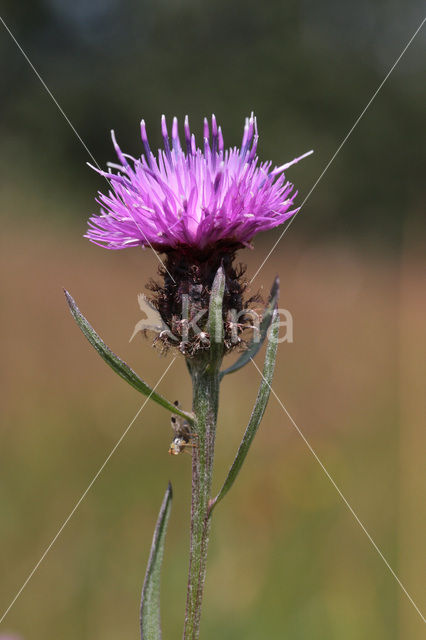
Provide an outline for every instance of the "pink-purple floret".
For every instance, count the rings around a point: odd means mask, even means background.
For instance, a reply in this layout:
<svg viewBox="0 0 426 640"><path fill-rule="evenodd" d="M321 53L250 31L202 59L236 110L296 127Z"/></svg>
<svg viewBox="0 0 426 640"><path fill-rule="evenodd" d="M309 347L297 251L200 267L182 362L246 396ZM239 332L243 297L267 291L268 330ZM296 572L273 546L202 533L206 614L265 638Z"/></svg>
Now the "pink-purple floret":
<svg viewBox="0 0 426 640"><path fill-rule="evenodd" d="M224 150L222 131L212 115L211 135L208 120L204 119L204 150L197 148L194 135L190 132L188 116L184 122L185 150L179 139L177 118L173 118L171 146L164 115L162 119L162 133L164 141L164 151L159 149L157 159L150 150L144 121L141 122L141 136L145 152L139 160L121 152L112 131L112 139L120 164L109 164L109 168L118 172L96 170L109 181L110 189L107 195L100 192L97 201L101 208L100 215L91 216L86 237L94 243L109 249L121 249L137 246L151 246L161 251L181 247L188 247L200 250L222 241L248 245L255 234L278 226L299 210L293 208L295 195L292 184L285 179L284 172L288 167L310 154L305 154L284 165L271 169L271 162L260 162L256 154L258 139L256 120L253 115L246 119L241 147Z"/></svg>

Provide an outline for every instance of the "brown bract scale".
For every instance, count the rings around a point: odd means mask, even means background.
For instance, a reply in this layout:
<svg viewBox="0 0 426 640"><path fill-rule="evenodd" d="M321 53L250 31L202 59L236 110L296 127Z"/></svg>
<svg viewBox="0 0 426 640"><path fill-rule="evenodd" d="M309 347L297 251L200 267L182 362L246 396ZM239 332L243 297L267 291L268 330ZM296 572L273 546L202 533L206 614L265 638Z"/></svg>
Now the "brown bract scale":
<svg viewBox="0 0 426 640"><path fill-rule="evenodd" d="M151 301L158 311L170 331L163 331L154 339L154 346L160 346L162 352L173 346L185 355L191 357L210 348L210 338L208 330L208 317L211 289L217 270L222 266L225 273L225 288L223 300L224 344L225 353L237 347L244 347L244 332L257 326L259 316L252 307L262 300L257 293L249 298L245 296L249 283L244 277L246 268L243 264L234 265L235 252L243 246L235 243L220 243L200 251L186 247L165 251L164 267L158 268L162 281L151 280L147 287L153 294Z"/></svg>

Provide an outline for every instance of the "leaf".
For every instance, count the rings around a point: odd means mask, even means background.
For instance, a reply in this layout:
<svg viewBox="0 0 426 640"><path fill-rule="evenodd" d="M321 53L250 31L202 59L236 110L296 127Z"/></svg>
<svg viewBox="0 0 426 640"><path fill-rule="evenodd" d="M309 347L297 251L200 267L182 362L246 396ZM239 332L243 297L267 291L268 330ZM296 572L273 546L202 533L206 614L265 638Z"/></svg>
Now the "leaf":
<svg viewBox="0 0 426 640"><path fill-rule="evenodd" d="M211 364L214 368L219 367L223 357L224 339L224 329L222 309L225 286L225 274L222 265L216 273L212 286L210 298L208 322L208 327L210 338L210 354Z"/></svg>
<svg viewBox="0 0 426 640"><path fill-rule="evenodd" d="M279 294L279 278L276 277L272 286L268 304L263 315L262 320L259 327L259 331L255 333L251 342L234 364L222 371L220 375L221 379L226 375L234 372L245 366L255 356L262 346L272 320L272 315L277 305Z"/></svg>
<svg viewBox="0 0 426 640"><path fill-rule="evenodd" d="M163 557L166 532L171 509L172 497L172 487L169 482L161 507L155 529L146 573L142 591L140 614L140 620L141 640L161 640L160 612L160 580L161 568Z"/></svg>
<svg viewBox="0 0 426 640"><path fill-rule="evenodd" d="M211 503L210 510L225 496L232 486L244 462L262 419L267 405L270 393L270 386L274 372L278 342L279 320L278 312L276 309L273 314L266 352L262 379L253 411L236 456L225 481L219 493Z"/></svg>
<svg viewBox="0 0 426 640"><path fill-rule="evenodd" d="M87 339L107 364L121 377L138 391L173 413L183 417L193 425L195 419L189 414L181 410L162 396L156 392L147 384L123 361L115 354L106 345L81 313L71 295L65 290L66 298L72 314L76 322Z"/></svg>

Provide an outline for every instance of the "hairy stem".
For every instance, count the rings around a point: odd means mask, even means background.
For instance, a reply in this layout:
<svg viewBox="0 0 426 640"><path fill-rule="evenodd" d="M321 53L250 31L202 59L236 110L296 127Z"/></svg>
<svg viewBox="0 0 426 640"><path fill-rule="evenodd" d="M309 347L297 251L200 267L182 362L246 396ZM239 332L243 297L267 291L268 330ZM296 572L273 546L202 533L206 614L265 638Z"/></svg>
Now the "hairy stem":
<svg viewBox="0 0 426 640"><path fill-rule="evenodd" d="M206 569L207 552L210 526L210 517L209 502L211 494L211 488L219 389L219 369L211 366L207 358L200 357L191 362L191 372L193 387L193 409L196 419L196 431L195 446L193 450L192 467L192 494L190 544L190 559L184 634L184 640L197 640L199 636L199 630L203 592Z"/></svg>

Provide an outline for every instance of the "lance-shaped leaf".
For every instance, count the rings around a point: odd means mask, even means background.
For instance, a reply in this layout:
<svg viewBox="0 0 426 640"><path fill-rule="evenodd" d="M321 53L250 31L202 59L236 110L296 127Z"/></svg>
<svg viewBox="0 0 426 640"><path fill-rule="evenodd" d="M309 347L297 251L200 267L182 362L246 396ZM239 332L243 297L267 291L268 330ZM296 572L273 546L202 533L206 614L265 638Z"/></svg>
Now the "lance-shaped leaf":
<svg viewBox="0 0 426 640"><path fill-rule="evenodd" d="M277 305L279 294L279 279L277 276L272 286L268 303L264 313L258 330L255 330L252 341L234 364L221 372L221 378L242 368L254 357L260 349L264 341L271 323L274 310Z"/></svg>
<svg viewBox="0 0 426 640"><path fill-rule="evenodd" d="M223 355L224 335L223 316L222 311L225 286L225 274L222 265L216 273L212 286L209 308L208 327L210 338L210 356L212 367L220 366Z"/></svg>
<svg viewBox="0 0 426 640"><path fill-rule="evenodd" d="M140 615L140 620L141 640L161 640L160 607L160 580L161 568L163 557L166 532L171 509L172 495L172 488L170 483L169 483L162 503L155 529L146 573L142 591Z"/></svg>
<svg viewBox="0 0 426 640"><path fill-rule="evenodd" d="M219 493L211 503L210 510L222 499L230 489L234 482L244 462L264 414L268 401L270 393L270 386L274 372L278 342L279 317L276 309L273 314L268 343L266 352L262 378L255 405L245 432L234 461L229 471L226 479Z"/></svg>
<svg viewBox="0 0 426 640"><path fill-rule="evenodd" d="M111 350L102 340L80 311L71 295L65 290L66 298L73 316L76 322L87 339L107 364L121 377L138 391L173 413L183 417L192 424L194 420L193 416L181 410L162 396L156 392L147 384L122 360L115 354Z"/></svg>

